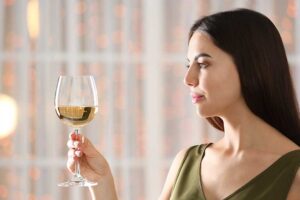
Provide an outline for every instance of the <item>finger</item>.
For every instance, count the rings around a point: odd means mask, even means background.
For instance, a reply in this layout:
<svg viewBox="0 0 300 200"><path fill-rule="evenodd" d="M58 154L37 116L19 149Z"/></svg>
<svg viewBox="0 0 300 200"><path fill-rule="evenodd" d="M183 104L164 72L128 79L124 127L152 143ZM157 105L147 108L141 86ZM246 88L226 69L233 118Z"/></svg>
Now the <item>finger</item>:
<svg viewBox="0 0 300 200"><path fill-rule="evenodd" d="M73 156L69 156L67 162L67 168L70 172L75 173L75 163L77 160L80 161L79 157Z"/></svg>
<svg viewBox="0 0 300 200"><path fill-rule="evenodd" d="M75 156L75 150L74 149L70 149L68 152L68 158L74 158Z"/></svg>
<svg viewBox="0 0 300 200"><path fill-rule="evenodd" d="M79 148L81 146L81 142L79 141L68 140L67 145L67 146L69 149L74 148L72 149Z"/></svg>
<svg viewBox="0 0 300 200"><path fill-rule="evenodd" d="M82 141L82 137L84 137L80 134L77 134L76 137L78 138L75 138L79 141Z"/></svg>
<svg viewBox="0 0 300 200"><path fill-rule="evenodd" d="M73 132L72 131L69 135L69 139L74 140L75 140L76 136L77 135Z"/></svg>
<svg viewBox="0 0 300 200"><path fill-rule="evenodd" d="M92 143L89 140L89 139L83 136L82 135L82 139L81 141L83 142L79 143L80 151L81 149L83 153L87 156L93 156L99 154L99 153Z"/></svg>
<svg viewBox="0 0 300 200"><path fill-rule="evenodd" d="M76 134L75 132L71 132L69 135L69 139L74 140L81 140L81 136L82 137L80 133Z"/></svg>
<svg viewBox="0 0 300 200"><path fill-rule="evenodd" d="M75 148L73 143L75 143L71 140L68 140L67 145L68 148L70 149Z"/></svg>
<svg viewBox="0 0 300 200"><path fill-rule="evenodd" d="M75 160L71 158L69 158L67 162L67 167L70 172L74 173L75 171Z"/></svg>
<svg viewBox="0 0 300 200"><path fill-rule="evenodd" d="M83 154L81 150L76 150L74 153L75 156L79 158L79 157L83 156L81 155Z"/></svg>
<svg viewBox="0 0 300 200"><path fill-rule="evenodd" d="M68 158L72 158L77 159L74 157L81 157L83 154L84 153L80 150L82 149L75 149L77 150L73 149L70 149L68 152Z"/></svg>

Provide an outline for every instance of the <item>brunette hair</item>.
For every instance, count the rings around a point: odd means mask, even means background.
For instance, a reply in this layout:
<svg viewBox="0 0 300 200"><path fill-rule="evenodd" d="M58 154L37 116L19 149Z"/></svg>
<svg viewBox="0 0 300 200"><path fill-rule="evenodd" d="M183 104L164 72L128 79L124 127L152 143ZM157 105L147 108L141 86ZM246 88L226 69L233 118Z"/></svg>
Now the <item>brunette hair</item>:
<svg viewBox="0 0 300 200"><path fill-rule="evenodd" d="M195 31L202 31L208 33L212 39L215 45L230 55L231 55L237 68L240 79L242 94L248 107L253 113L278 130L295 143L300 146L300 125L298 105L290 74L289 67L283 43L279 33L274 24L267 17L260 13L247 9L238 9L218 13L204 17L196 21L194 25L190 28L189 41ZM211 125L224 132L224 127L222 119L218 117L208 117L207 119Z"/></svg>

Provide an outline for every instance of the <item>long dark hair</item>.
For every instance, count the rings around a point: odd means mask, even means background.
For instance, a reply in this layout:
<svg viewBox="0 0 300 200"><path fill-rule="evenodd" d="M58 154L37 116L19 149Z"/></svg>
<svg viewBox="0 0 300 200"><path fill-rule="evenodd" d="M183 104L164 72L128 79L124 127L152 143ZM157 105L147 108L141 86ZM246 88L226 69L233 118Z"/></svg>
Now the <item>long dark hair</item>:
<svg viewBox="0 0 300 200"><path fill-rule="evenodd" d="M238 9L236 10L222 12L207 16L197 20L190 30L189 40L195 31L202 31L208 33L211 37L215 45L232 56L240 78L241 88L242 94L249 109L256 115L275 128L300 147L300 125L298 105L290 74L289 67L283 43L279 33L275 26L267 17L260 13L247 9ZM224 131L224 127L222 119L218 117L210 117L206 119L217 129Z"/></svg>

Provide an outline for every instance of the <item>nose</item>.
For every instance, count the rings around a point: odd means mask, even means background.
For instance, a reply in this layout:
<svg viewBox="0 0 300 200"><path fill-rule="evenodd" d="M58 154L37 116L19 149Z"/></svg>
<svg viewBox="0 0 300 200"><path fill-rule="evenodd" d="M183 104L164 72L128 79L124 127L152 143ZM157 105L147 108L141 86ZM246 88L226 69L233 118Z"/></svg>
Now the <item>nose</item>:
<svg viewBox="0 0 300 200"><path fill-rule="evenodd" d="M186 73L184 79L184 81L183 81L185 85L192 87L196 87L199 83L199 79L197 71L191 66L190 67Z"/></svg>

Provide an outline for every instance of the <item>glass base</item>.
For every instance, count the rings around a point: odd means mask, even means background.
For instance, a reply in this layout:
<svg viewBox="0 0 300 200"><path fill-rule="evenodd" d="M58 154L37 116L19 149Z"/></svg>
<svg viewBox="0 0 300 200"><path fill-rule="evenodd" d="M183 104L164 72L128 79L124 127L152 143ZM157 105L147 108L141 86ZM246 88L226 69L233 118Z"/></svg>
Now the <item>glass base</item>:
<svg viewBox="0 0 300 200"><path fill-rule="evenodd" d="M74 186L85 187L95 186L99 184L97 182L93 182L89 181L86 179L82 177L76 177L76 176L71 179L71 180L64 182L58 184L59 187L70 187Z"/></svg>

